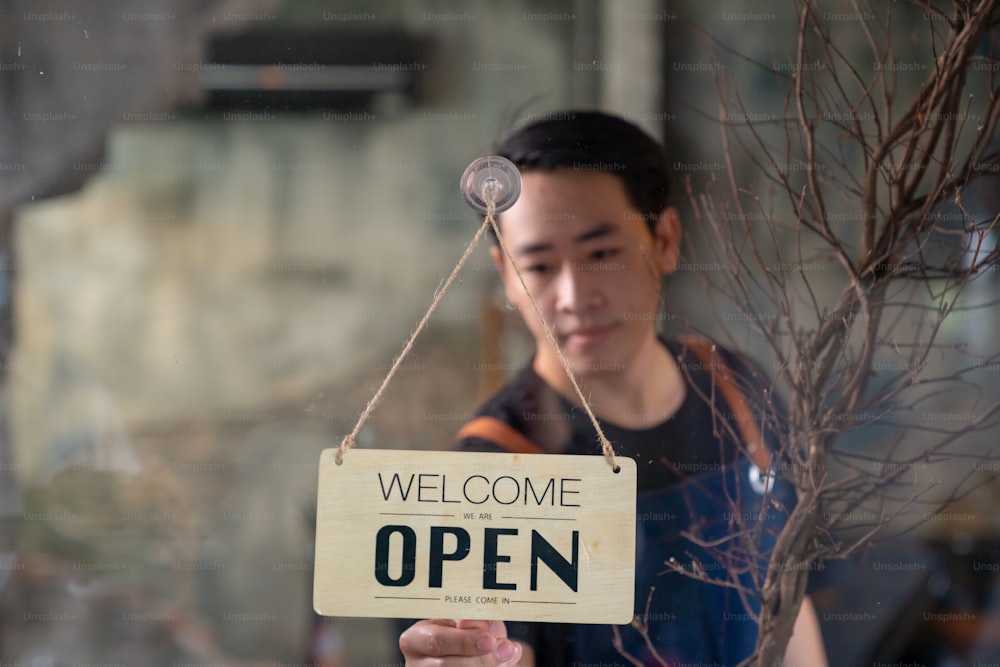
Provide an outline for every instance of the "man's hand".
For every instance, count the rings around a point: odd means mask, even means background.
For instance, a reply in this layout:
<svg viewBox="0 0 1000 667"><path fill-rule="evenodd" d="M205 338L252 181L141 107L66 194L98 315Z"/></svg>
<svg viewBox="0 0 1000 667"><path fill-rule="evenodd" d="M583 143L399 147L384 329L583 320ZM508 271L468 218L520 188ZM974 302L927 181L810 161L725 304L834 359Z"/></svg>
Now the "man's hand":
<svg viewBox="0 0 1000 667"><path fill-rule="evenodd" d="M816 611L810 597L806 596L803 600L798 616L793 628L793 634L787 648L782 667L827 667L828 663L824 644Z"/></svg>
<svg viewBox="0 0 1000 667"><path fill-rule="evenodd" d="M406 659L406 667L514 667L519 664L523 651L519 643L508 639L505 624L501 621L441 620L422 620L409 628L400 636L399 645Z"/></svg>

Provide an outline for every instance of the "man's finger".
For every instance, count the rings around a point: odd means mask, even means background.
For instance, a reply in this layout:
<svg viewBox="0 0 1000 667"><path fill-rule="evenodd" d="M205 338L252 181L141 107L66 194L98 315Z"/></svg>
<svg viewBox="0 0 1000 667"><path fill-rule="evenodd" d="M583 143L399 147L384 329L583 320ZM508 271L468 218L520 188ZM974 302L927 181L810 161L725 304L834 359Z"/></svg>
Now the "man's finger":
<svg viewBox="0 0 1000 667"><path fill-rule="evenodd" d="M455 619L456 628L463 629L478 629L486 631L489 631L491 622L486 620Z"/></svg>
<svg viewBox="0 0 1000 667"><path fill-rule="evenodd" d="M502 661L502 665L516 665L522 654L522 648L519 643L505 639L499 639L497 648L493 655L498 660Z"/></svg>
<svg viewBox="0 0 1000 667"><path fill-rule="evenodd" d="M461 629L455 626L455 621L421 621L410 628L400 637L400 644L403 651L430 657L477 657L495 653L497 646L496 639L482 628Z"/></svg>
<svg viewBox="0 0 1000 667"><path fill-rule="evenodd" d="M489 657L501 662L501 667L516 664L522 653L520 644L513 641L507 640L507 630L503 621L458 619L454 622L457 628L465 630L483 630L496 639L496 649ZM496 663L486 660L485 664L492 665Z"/></svg>

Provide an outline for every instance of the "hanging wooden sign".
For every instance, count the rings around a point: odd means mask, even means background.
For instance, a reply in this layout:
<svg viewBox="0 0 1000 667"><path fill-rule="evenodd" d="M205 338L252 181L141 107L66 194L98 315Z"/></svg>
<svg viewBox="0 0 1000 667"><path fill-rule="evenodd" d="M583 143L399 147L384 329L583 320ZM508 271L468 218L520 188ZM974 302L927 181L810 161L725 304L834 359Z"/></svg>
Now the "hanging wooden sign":
<svg viewBox="0 0 1000 667"><path fill-rule="evenodd" d="M314 591L314 607L318 613L330 616L487 619L612 624L630 623L634 611L636 467L633 459L619 458L620 472L613 472L604 456L583 456L375 450L351 450L339 466L335 461L337 449L322 452L319 475Z"/></svg>

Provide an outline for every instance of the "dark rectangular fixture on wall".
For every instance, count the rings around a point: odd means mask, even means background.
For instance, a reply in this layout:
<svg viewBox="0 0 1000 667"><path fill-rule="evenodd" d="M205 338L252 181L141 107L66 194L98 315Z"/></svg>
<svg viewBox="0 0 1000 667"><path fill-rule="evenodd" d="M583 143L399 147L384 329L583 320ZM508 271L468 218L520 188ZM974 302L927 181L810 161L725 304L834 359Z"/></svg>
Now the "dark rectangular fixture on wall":
<svg viewBox="0 0 1000 667"><path fill-rule="evenodd" d="M248 110L301 111L324 109L353 110L370 108L373 99L381 95L401 97L411 104L419 101L422 77L427 71L427 41L409 33L391 30L353 31L300 31L255 29L250 31L212 35L208 44L207 62L198 73L205 108L212 110L244 109Z"/></svg>

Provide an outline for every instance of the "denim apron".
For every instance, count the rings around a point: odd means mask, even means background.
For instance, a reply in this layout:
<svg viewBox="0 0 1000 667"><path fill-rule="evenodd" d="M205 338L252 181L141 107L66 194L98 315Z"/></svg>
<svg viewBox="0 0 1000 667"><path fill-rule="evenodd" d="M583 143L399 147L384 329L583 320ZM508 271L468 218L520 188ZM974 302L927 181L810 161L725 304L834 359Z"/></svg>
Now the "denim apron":
<svg viewBox="0 0 1000 667"><path fill-rule="evenodd" d="M795 501L794 486L777 478L765 489L757 469L745 456L723 468L695 474L667 489L641 493L637 499L635 614L646 621L651 642L659 656L673 667L694 664L704 667L735 665L752 655L757 637L756 615L761 608L755 576L762 582L773 545ZM614 647L612 626L581 625L576 627L573 651L576 666L632 666ZM639 632L630 626L619 626L625 651L645 665L662 665ZM714 581L736 582L750 591L742 596L736 589L701 581L675 569L698 573ZM673 568L664 564L671 559Z"/></svg>

